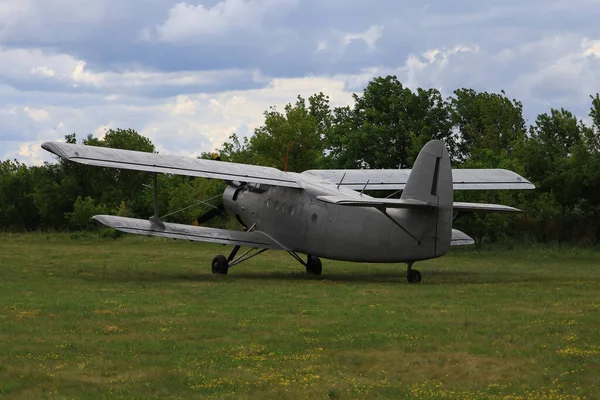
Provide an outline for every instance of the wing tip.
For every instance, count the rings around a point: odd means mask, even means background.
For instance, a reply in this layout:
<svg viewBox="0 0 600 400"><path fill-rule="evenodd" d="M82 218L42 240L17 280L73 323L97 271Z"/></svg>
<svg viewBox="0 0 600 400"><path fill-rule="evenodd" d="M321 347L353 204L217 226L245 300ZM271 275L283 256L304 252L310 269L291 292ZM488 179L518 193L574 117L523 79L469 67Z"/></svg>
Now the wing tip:
<svg viewBox="0 0 600 400"><path fill-rule="evenodd" d="M45 142L41 144L41 148L49 152L65 158L65 154L59 147L56 142Z"/></svg>
<svg viewBox="0 0 600 400"><path fill-rule="evenodd" d="M111 216L105 215L93 215L91 219L96 221L102 224L103 225L114 228L114 224L111 224L109 220L109 217Z"/></svg>

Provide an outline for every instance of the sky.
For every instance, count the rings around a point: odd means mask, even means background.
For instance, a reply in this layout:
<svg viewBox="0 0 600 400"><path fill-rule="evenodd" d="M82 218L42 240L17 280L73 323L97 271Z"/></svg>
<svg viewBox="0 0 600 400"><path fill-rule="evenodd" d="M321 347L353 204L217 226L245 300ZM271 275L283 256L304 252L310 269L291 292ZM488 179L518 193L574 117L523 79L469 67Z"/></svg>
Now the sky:
<svg viewBox="0 0 600 400"><path fill-rule="evenodd" d="M54 158L39 147L43 141L61 140L74 131L80 140L90 134L100 138L108 128L131 128L150 138L160 153L193 156L219 148L229 135L248 136L264 121L263 112L273 105L280 109L298 96L324 92L334 107L352 103L352 93L359 93L373 77L394 74L407 88L438 88L445 96L462 87L491 92L505 91L508 97L522 101L528 125L534 123L536 114L563 107L585 120L592 102L588 95L600 92L600 0L455 0L409 1L399 0L191 0L0 0L0 160L16 159L32 166Z"/></svg>

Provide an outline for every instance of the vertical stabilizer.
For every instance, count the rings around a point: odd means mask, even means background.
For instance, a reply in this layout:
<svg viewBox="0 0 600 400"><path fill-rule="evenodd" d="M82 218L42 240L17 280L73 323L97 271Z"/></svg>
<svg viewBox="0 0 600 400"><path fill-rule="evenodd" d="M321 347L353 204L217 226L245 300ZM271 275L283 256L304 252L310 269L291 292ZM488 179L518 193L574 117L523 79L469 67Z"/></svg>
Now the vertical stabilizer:
<svg viewBox="0 0 600 400"><path fill-rule="evenodd" d="M414 164L400 199L412 199L422 201L435 206L435 209L424 212L415 212L411 218L411 225L423 227L421 242L421 246L430 246L434 256L441 256L447 252L450 245L452 234L453 181L449 155L445 144L438 140L432 140L425 145L420 152Z"/></svg>

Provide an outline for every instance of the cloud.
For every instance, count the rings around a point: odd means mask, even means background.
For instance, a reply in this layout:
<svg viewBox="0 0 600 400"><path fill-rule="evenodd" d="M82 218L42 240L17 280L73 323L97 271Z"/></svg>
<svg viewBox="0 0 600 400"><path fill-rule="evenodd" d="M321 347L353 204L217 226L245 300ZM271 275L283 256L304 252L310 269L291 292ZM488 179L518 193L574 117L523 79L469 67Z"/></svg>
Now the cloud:
<svg viewBox="0 0 600 400"><path fill-rule="evenodd" d="M101 94L83 95L97 97L96 101L87 99L88 104L77 107L66 105L42 110L27 106L17 109L0 110L0 118L12 114L12 128L16 129L26 121L30 128L21 130L19 134L23 142L40 144L47 140L57 140L69 133L76 132L81 140L89 133L101 138L106 130L112 128L133 128L153 141L160 152L188 156L196 156L203 152L217 149L233 133L244 136L250 133L263 122L263 112L275 104L281 111L285 103L294 102L298 93L307 96L322 91L330 96L333 105L345 105L351 101L351 94L344 90L344 81L336 78L307 77L294 79L272 79L266 87L257 89L183 95L149 101L142 97L123 96L107 102ZM3 155L0 151L0 159L16 157L30 163L38 162L40 158L30 157L17 146L7 145ZM0 132L5 131L6 117L0 120ZM1 141L13 138L0 136ZM48 114L47 118L41 118L44 111ZM31 118L31 114L36 115L37 119ZM45 160L52 160L49 155Z"/></svg>
<svg viewBox="0 0 600 400"><path fill-rule="evenodd" d="M600 87L600 33L597 26L600 2L589 0L491 0L487 2L431 0L426 4L404 1L381 0L377 7L362 0L175 0L154 1L88 0L82 3L67 0L0 1L0 158L15 157L37 163L40 157L21 145L56 139L70 133L102 135L107 128L133 128L150 137L161 151L187 155L215 149L234 131L245 136L263 121L263 112L273 104L280 108L298 95L324 91L337 105L351 103L351 91L360 92L373 77L394 74L408 87L436 87L448 96L455 88L467 87L482 91L501 91L523 102L526 115L530 120L550 107L566 107L582 117L589 113L589 94Z"/></svg>
<svg viewBox="0 0 600 400"><path fill-rule="evenodd" d="M600 58L600 40L590 40L586 38L587 39L583 39L582 46L584 49L583 55L586 56L593 56L597 58Z"/></svg>
<svg viewBox="0 0 600 400"><path fill-rule="evenodd" d="M348 33L343 36L343 44L346 45L350 44L353 40L361 40L367 45L369 49L374 49L377 42L381 37L383 33L383 25L373 25L363 32L359 33Z"/></svg>
<svg viewBox="0 0 600 400"><path fill-rule="evenodd" d="M42 109L36 109L25 106L24 110L31 119L35 121L40 121L48 119L50 115L49 114L46 110Z"/></svg>
<svg viewBox="0 0 600 400"><path fill-rule="evenodd" d="M234 32L247 31L259 31L264 19L270 15L281 11L286 12L293 8L296 2L295 0L223 0L211 7L207 7L201 4L197 5L191 5L185 2L177 3L169 12L168 19L156 29L158 40L166 42L176 42L190 40L209 40L213 36ZM148 39L149 31L144 31L141 36Z"/></svg>
<svg viewBox="0 0 600 400"><path fill-rule="evenodd" d="M41 89L47 91L70 92L68 93L99 92L111 94L143 94L155 96L163 92L166 97L176 92L186 91L221 90L232 84L250 83L259 84L260 74L253 70L238 70L234 69L166 72L149 70L141 68L119 71L96 71L89 68L86 62L71 55L63 53L53 53L37 49L4 49L0 47L0 57L3 61L0 65L0 77L7 83L20 90L32 90Z"/></svg>

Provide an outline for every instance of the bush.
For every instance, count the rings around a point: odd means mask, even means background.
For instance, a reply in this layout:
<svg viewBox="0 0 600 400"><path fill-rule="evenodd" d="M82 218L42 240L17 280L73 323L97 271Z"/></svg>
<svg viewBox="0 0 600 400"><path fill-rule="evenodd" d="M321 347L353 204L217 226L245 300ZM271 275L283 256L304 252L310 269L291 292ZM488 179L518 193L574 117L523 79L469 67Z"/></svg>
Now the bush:
<svg viewBox="0 0 600 400"><path fill-rule="evenodd" d="M96 230L99 228L99 224L91 219L95 215L107 213L106 207L102 205L95 205L93 200L90 196L84 199L80 196L76 199L73 212L65 213L65 218L67 219L69 228L75 230Z"/></svg>

